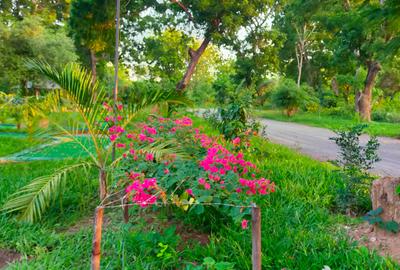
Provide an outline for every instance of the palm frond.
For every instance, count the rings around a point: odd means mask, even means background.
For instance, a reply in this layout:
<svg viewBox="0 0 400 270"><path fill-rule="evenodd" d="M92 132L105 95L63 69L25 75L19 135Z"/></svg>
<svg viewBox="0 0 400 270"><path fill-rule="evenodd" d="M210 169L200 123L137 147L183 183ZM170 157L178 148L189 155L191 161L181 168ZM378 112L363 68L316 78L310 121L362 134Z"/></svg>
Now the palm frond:
<svg viewBox="0 0 400 270"><path fill-rule="evenodd" d="M75 63L67 65L60 71L51 67L48 63L36 60L32 60L28 63L30 68L47 77L47 78L55 83L66 92L67 98L77 110L81 117L85 127L90 135L95 146L98 157L101 156L102 147L98 141L98 135L103 133L104 127L98 125L98 122L103 120L107 112L107 111L103 109L102 104L106 97L106 92L97 82L93 83L91 73L87 71ZM72 135L69 131L67 135ZM56 100L59 97L55 96Z"/></svg>
<svg viewBox="0 0 400 270"><path fill-rule="evenodd" d="M174 104L179 105L192 106L193 102L188 98L175 90L157 90L155 91L151 91L144 94L139 102L132 103L128 106L126 115L124 123L125 125L131 122L134 117L141 111L153 106L159 105L169 105Z"/></svg>
<svg viewBox="0 0 400 270"><path fill-rule="evenodd" d="M19 219L24 221L31 222L38 220L40 220L44 212L59 195L63 190L65 186L68 173L79 168L83 168L86 170L93 165L90 163L84 162L82 163L74 164L60 169L50 175L38 177L18 191L10 196L10 197L1 210L7 213L19 212Z"/></svg>
<svg viewBox="0 0 400 270"><path fill-rule="evenodd" d="M179 143L175 140L169 140L165 141L155 142L153 143L145 146L139 149L145 152L153 154L156 160L160 161L166 156L174 154L177 157L183 159L191 159L190 155L186 152L182 150L182 148Z"/></svg>

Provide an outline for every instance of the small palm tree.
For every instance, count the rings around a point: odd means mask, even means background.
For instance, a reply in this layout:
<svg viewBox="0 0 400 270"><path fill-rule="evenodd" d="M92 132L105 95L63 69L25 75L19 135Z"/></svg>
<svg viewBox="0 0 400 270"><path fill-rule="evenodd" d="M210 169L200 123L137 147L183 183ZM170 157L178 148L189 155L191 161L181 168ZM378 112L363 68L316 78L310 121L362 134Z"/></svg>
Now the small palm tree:
<svg viewBox="0 0 400 270"><path fill-rule="evenodd" d="M79 113L81 119L73 124L71 129L67 129L54 122L53 127L46 130L47 135L61 135L71 137L89 156L89 161L80 161L74 164L62 168L49 175L39 177L12 195L3 207L4 212L20 212L19 218L25 221L32 222L42 217L43 213L50 205L54 198L58 196L65 186L68 173L79 168L97 167L99 173L99 197L101 201L107 197L107 188L108 168L116 164L111 159L112 148L107 135L107 125L103 124L108 111L104 109L102 104L106 99L106 92L97 82L93 84L91 74L76 64L70 64L60 71L53 68L45 62L31 61L30 65L32 69L42 74L61 87L52 95L54 104L61 104L61 99L64 95L75 111ZM191 102L175 91L159 91L148 93L137 103L128 105L124 112L124 116L120 125L125 128L135 117L141 111L151 106L171 103L176 104L187 104ZM171 143L156 144L151 148L145 150L152 152L157 152L158 156L177 151ZM86 130L94 147L94 152L89 150L76 136L82 129Z"/></svg>

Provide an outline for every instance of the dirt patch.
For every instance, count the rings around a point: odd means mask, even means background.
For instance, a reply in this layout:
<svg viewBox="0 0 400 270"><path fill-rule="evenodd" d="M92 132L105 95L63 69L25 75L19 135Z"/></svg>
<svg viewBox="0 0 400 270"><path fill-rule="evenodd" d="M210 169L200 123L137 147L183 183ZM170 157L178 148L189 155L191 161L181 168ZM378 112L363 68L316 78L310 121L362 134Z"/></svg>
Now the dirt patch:
<svg viewBox="0 0 400 270"><path fill-rule="evenodd" d="M359 242L359 244L366 246L367 248L376 250L380 255L385 256L389 256L396 261L400 263L400 234L395 234L375 227L365 222L356 226L348 228L348 233L351 238Z"/></svg>
<svg viewBox="0 0 400 270"><path fill-rule="evenodd" d="M14 251L4 249L0 249L0 269L17 260L20 260L22 255Z"/></svg>

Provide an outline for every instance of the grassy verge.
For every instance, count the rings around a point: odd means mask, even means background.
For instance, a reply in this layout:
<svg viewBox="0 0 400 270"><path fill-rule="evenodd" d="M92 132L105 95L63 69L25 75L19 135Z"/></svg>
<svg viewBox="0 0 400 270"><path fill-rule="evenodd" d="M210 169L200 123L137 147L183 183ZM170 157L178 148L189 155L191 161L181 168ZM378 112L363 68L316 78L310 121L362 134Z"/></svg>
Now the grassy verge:
<svg viewBox="0 0 400 270"><path fill-rule="evenodd" d="M366 249L358 247L348 239L342 225L357 222L332 213L336 191L335 185L341 178L329 164L321 163L296 153L282 146L272 144L260 138L254 138L253 143L255 150L247 154L249 160L254 161L266 177L275 181L278 187L277 192L268 197L262 205L262 223L263 269L321 269L326 265L333 269L400 269L397 264ZM157 229L157 224L147 222L132 211L132 223L126 225L121 222L122 214L120 209L107 210L102 246L102 269L177 269L177 265L194 263L199 264L207 257L211 257L220 262L227 261L235 264L234 269L251 269L251 232L228 224L219 224L219 228L209 231L210 241L207 245L196 244L189 246L178 237L154 233ZM17 250L26 256L21 262L13 264L9 269L88 269L91 252L91 242L92 232L90 218L96 202L95 198L96 180L72 186L65 194L62 206L56 202L43 221L35 225L18 223L9 216L0 216L0 246ZM1 183L0 206L7 196L34 177L48 173L61 166L66 162L44 161L18 164L0 164L0 179ZM203 127L207 133L217 134L204 120L196 118L195 125ZM84 172L77 172L71 179L85 179ZM199 228L193 220L184 226ZM160 243L169 246L165 252L161 252ZM97 173L93 172L88 179L95 179ZM71 228L76 223L81 224Z"/></svg>
<svg viewBox="0 0 400 270"><path fill-rule="evenodd" d="M336 130L341 129L361 123L359 119L351 119L343 117L337 116L332 116L323 114L306 112L300 112L290 118L278 111L272 110L259 110L255 112L256 116L280 121L300 123L312 126L319 127L327 128L332 130ZM400 136L400 125L396 123L376 122L369 122L366 132L371 135L392 137L399 138Z"/></svg>

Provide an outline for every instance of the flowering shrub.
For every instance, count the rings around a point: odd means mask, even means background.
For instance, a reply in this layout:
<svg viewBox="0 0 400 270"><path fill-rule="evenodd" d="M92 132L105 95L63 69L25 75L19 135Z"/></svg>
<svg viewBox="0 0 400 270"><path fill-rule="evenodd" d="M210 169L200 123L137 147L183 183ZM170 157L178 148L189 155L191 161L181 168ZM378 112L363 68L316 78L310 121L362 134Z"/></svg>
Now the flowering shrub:
<svg viewBox="0 0 400 270"><path fill-rule="evenodd" d="M203 214L205 205L213 207L223 214L231 217L235 221L241 224L243 228L247 228L247 221L245 216L250 214L250 204L260 196L264 196L274 191L274 183L267 179L257 176L257 169L255 165L245 159L243 153L238 151L241 140L237 138L230 142L208 136L192 126L192 120L187 117L177 119L161 118L149 118L147 122L137 124L133 131L128 132L118 125L118 121L109 121L109 138L111 142L115 143L121 155L118 167L118 184L124 186L129 199L141 207L152 205L172 204L186 211L197 214ZM168 153L156 157L152 152L146 151L149 147L166 142L170 142L186 155L184 156Z"/></svg>

